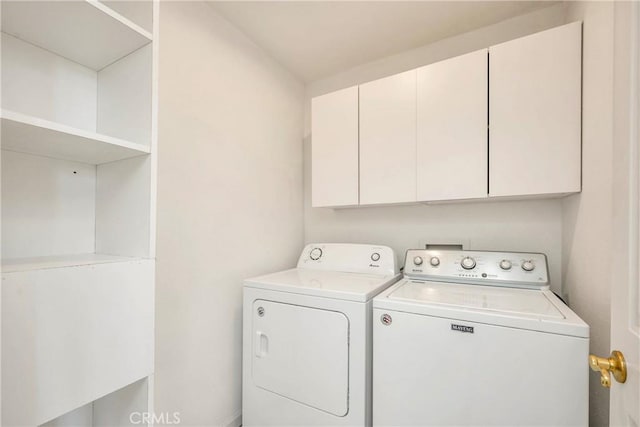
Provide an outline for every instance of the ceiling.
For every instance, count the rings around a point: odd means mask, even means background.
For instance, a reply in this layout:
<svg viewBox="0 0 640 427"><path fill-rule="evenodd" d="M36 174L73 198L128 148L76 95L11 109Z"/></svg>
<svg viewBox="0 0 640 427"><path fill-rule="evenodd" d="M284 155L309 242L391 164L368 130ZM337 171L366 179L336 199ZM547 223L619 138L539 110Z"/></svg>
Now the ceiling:
<svg viewBox="0 0 640 427"><path fill-rule="evenodd" d="M211 5L222 15L304 82L311 82L368 62L462 33L499 22L503 20L554 4L546 1L211 1Z"/></svg>

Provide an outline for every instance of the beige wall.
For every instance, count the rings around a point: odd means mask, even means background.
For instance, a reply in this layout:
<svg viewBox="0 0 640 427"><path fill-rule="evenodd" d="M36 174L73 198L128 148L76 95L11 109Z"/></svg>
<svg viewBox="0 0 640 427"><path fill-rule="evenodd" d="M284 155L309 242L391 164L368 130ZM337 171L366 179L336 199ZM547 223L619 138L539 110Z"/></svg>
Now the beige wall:
<svg viewBox="0 0 640 427"><path fill-rule="evenodd" d="M296 261L302 244L302 158L303 86L203 2L160 2L160 79L157 274L155 413L180 411L183 426L210 426L238 424L241 408L241 305L242 280L247 277L289 267Z"/></svg>
<svg viewBox="0 0 640 427"><path fill-rule="evenodd" d="M612 250L612 173L613 137L613 2L578 2L569 4L567 21L583 20L583 146L582 193L563 200L563 281L572 308L591 326L591 352L600 355L609 355L611 271L610 267ZM590 423L594 426L607 425L609 420L609 391L600 386L598 375L592 374L590 378Z"/></svg>
<svg viewBox="0 0 640 427"><path fill-rule="evenodd" d="M560 199L523 201L394 206L341 209L311 208L310 197L310 99L314 96L403 71L489 46L504 41L563 24L565 20L565 5L560 4L535 12L370 63L307 85L305 124L305 241L354 242L368 242L393 246L401 262L407 249L419 247L427 242L442 243L466 243L468 248L522 251L539 251L547 254L549 258L553 290L559 291L562 272L561 258L562 214Z"/></svg>

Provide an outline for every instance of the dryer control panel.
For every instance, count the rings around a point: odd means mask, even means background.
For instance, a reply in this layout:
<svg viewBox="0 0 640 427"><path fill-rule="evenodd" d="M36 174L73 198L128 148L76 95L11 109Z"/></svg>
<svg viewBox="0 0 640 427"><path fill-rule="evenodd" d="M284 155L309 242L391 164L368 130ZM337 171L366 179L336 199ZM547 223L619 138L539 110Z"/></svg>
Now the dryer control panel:
<svg viewBox="0 0 640 427"><path fill-rule="evenodd" d="M413 249L407 251L405 260L404 273L406 277L422 280L476 284L540 289L549 287L549 276L546 255L538 253L446 250L429 250Z"/></svg>
<svg viewBox="0 0 640 427"><path fill-rule="evenodd" d="M392 276L398 273L398 268L394 251L390 247L383 246L360 244L326 243L313 243L308 245L303 249L296 267L304 269L359 273L366 273Z"/></svg>

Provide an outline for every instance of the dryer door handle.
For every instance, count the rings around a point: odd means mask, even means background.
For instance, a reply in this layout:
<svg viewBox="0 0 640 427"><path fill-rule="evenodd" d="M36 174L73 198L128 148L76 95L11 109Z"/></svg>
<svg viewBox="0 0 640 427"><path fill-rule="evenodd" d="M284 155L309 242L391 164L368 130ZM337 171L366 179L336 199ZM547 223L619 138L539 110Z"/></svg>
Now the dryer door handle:
<svg viewBox="0 0 640 427"><path fill-rule="evenodd" d="M256 357L261 358L267 356L268 352L268 336L261 331L256 331L255 352Z"/></svg>

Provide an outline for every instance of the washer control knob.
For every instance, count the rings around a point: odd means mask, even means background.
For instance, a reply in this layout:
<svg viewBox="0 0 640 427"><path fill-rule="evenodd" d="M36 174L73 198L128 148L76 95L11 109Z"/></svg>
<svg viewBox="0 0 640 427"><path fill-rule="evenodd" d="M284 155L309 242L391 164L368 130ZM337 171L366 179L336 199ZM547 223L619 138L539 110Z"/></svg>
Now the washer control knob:
<svg viewBox="0 0 640 427"><path fill-rule="evenodd" d="M535 265L532 260L527 260L522 263L521 267L524 271L528 271L529 272L534 270L535 269Z"/></svg>
<svg viewBox="0 0 640 427"><path fill-rule="evenodd" d="M510 260L504 259L500 261L499 265L502 270L510 270L512 267L512 263Z"/></svg>
<svg viewBox="0 0 640 427"><path fill-rule="evenodd" d="M414 265L419 266L423 264L423 258L419 256L415 256L413 260Z"/></svg>
<svg viewBox="0 0 640 427"><path fill-rule="evenodd" d="M440 261L438 257L434 256L435 257L431 257L430 262L431 265L435 267L438 267L436 266L440 265Z"/></svg>
<svg viewBox="0 0 640 427"><path fill-rule="evenodd" d="M316 247L311 250L310 255L311 260L318 260L322 255L322 251L321 249Z"/></svg>
<svg viewBox="0 0 640 427"><path fill-rule="evenodd" d="M476 265L476 261L471 257L467 256L461 260L461 265L464 269L469 270L473 269Z"/></svg>
<svg viewBox="0 0 640 427"><path fill-rule="evenodd" d="M379 261L380 259L380 254L376 252L371 255L371 260L375 262L375 261Z"/></svg>

